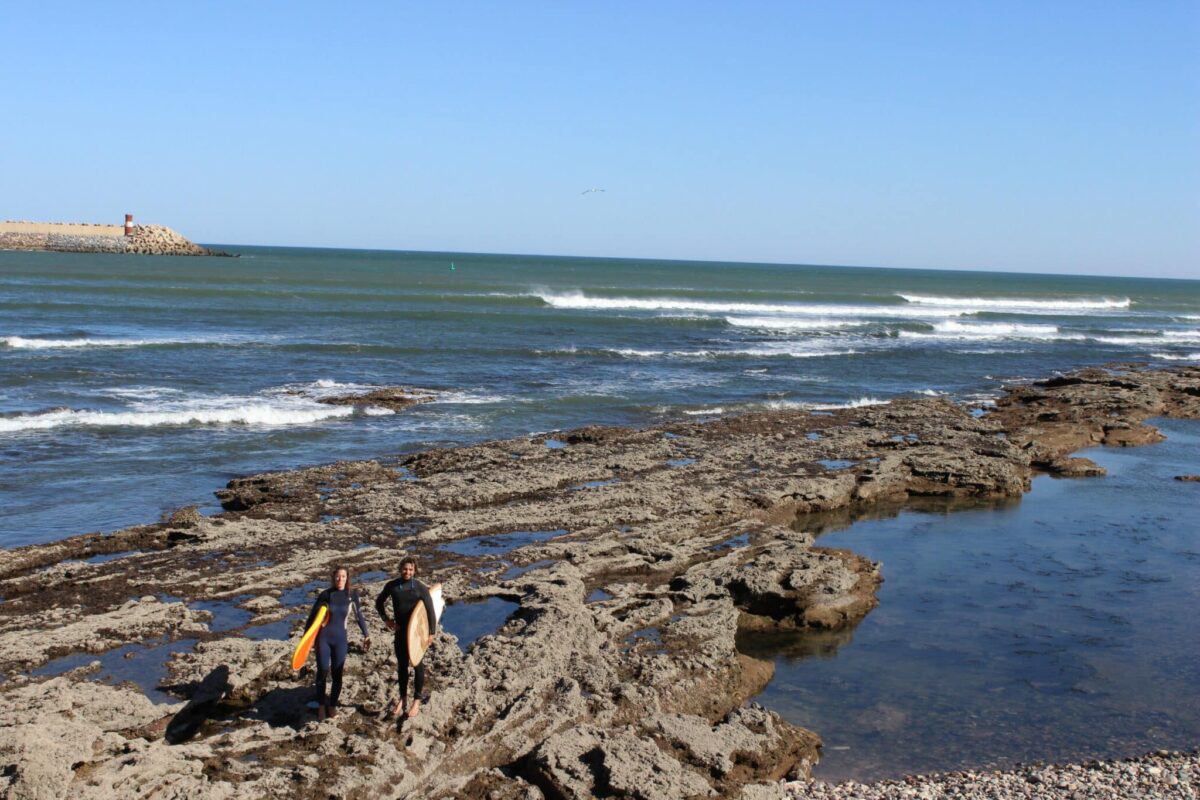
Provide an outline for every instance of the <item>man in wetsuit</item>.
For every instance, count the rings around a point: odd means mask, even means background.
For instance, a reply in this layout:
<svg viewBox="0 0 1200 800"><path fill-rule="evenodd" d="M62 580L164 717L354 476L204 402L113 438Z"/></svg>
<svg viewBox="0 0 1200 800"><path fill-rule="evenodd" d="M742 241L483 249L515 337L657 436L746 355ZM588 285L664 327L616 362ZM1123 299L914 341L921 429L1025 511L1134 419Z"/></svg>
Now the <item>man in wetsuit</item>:
<svg viewBox="0 0 1200 800"><path fill-rule="evenodd" d="M318 720L336 717L342 682L344 667L348 652L347 623L352 612L364 638L364 648L370 648L370 639L366 621L362 613L359 594L349 588L349 574L347 568L339 567L334 570L330 587L321 592L313 606L303 630L310 628L321 606L327 607L328 616L317 636L315 646L317 662ZM332 675L332 683L327 701L326 688L326 677Z"/></svg>
<svg viewBox="0 0 1200 800"><path fill-rule="evenodd" d="M416 578L417 566L414 557L405 557L400 564L400 577L388 582L376 599L376 608L387 628L395 632L394 646L398 664L399 698L390 713L389 718L396 718L402 713L407 702L408 672L410 664L407 634L407 623L417 604L423 602L428 621L429 635L425 644L427 648L433 638L437 624L433 601L428 588ZM425 678L425 666L423 661L414 667L414 702L407 712L407 717L414 717L419 713ZM386 607L389 597L392 603L393 615L389 618Z"/></svg>

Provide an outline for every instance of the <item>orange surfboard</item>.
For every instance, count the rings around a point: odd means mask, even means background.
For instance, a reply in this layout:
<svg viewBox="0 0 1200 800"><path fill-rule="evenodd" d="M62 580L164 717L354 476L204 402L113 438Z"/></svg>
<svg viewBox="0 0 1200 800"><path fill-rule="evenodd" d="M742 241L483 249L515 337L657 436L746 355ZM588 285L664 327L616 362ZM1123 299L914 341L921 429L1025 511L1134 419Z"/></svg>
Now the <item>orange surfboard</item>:
<svg viewBox="0 0 1200 800"><path fill-rule="evenodd" d="M318 610L314 621L304 634L294 652L291 664L293 670L298 670L304 665L328 613L328 608L322 605Z"/></svg>
<svg viewBox="0 0 1200 800"><path fill-rule="evenodd" d="M428 618L425 607L424 602L419 602L410 615L406 631L407 637L409 660L414 667L420 664L426 651L425 641L429 634ZM435 620L440 620L445 604L442 594L442 583L432 585L429 590L432 601Z"/></svg>

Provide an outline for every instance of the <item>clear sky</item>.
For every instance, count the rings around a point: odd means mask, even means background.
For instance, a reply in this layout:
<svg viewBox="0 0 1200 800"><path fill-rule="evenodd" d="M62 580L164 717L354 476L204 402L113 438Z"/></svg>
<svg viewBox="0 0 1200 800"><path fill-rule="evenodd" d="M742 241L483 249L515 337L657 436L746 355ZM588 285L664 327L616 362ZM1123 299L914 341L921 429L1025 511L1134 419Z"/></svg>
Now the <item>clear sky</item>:
<svg viewBox="0 0 1200 800"><path fill-rule="evenodd" d="M1200 277L1200 2L1041 1L1037 2L612 2L372 3L244 2L176 3L0 2L0 219L119 221L128 210L140 221L169 225L200 242L643 257L1185 277Z"/></svg>

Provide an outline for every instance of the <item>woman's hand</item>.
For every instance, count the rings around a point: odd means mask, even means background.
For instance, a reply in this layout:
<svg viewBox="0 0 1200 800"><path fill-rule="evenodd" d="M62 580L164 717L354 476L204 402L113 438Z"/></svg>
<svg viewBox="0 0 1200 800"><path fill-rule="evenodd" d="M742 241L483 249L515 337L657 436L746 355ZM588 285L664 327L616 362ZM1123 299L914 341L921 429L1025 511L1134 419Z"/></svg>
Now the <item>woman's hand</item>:
<svg viewBox="0 0 1200 800"><path fill-rule="evenodd" d="M389 630L394 632L397 628L396 623L391 620L385 621L385 625Z"/></svg>
<svg viewBox="0 0 1200 800"><path fill-rule="evenodd" d="M363 645L364 651L369 651L371 645L371 641L370 637L365 637L363 640Z"/></svg>

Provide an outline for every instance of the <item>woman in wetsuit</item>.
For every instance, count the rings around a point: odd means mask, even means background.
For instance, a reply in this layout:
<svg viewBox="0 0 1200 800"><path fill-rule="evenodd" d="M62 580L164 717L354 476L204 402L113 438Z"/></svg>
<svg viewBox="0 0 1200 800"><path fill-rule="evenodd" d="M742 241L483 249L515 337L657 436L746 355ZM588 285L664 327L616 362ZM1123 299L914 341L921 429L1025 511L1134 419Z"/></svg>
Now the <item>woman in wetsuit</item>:
<svg viewBox="0 0 1200 800"><path fill-rule="evenodd" d="M326 620L317 636L315 646L318 669L316 677L319 720L336 717L342 685L343 672L348 650L347 623L351 612L355 615L356 621L364 637L364 648L369 650L370 640L367 625L361 609L361 602L357 591L350 590L348 570L339 566L333 573L330 587L321 592L314 604L304 628L306 630L311 626L320 608L324 605L328 610ZM332 674L332 686L327 700L326 689L326 676Z"/></svg>
<svg viewBox="0 0 1200 800"><path fill-rule="evenodd" d="M377 597L375 604L377 611L388 629L395 632L394 646L398 665L399 698L392 708L389 717L394 718L399 716L407 704L408 674L410 663L408 648L407 625L410 616L419 603L423 602L428 622L429 633L425 646L431 642L437 629L437 620L429 590L424 584L416 579L416 560L407 556L400 563L400 577L388 582ZM419 713L425 677L425 665L424 661L414 667L414 700L407 712L407 717L414 717ZM393 616L389 619L386 608L388 599L392 601Z"/></svg>

